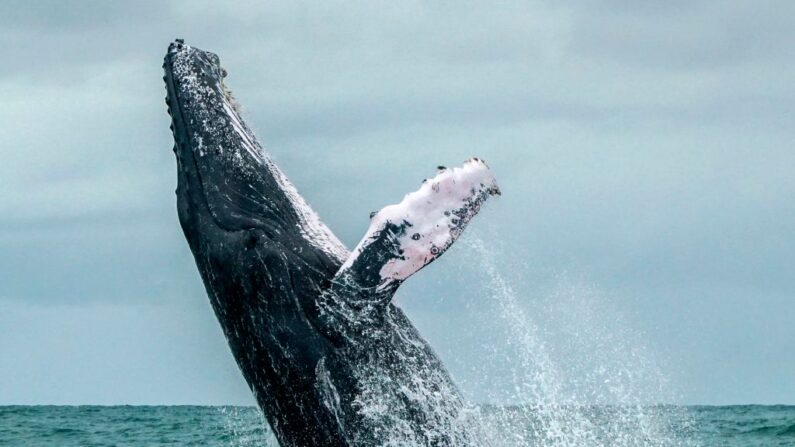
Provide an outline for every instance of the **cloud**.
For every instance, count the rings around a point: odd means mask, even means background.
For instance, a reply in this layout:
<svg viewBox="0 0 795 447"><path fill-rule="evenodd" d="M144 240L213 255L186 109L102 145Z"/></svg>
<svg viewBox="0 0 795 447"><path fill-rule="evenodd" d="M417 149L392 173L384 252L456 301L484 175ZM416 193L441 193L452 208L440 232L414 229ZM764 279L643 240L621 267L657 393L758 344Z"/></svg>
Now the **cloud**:
<svg viewBox="0 0 795 447"><path fill-rule="evenodd" d="M0 300L58 306L170 303L177 306L203 296L187 245L182 241L174 207L174 165L160 67L167 43L176 37L219 54L229 73L228 81L261 140L315 208L350 247L360 240L370 212L400 200L439 164L453 165L475 154L487 159L505 194L481 214L471 230L505 242L507 263L545 266L533 279L545 282L550 271L575 271L634 312L648 328L671 328L658 348L704 358L715 345L723 346L719 330L709 331L693 347L674 332L696 335L704 323L681 317L696 302L700 311L725 304L739 331L754 329L740 317L753 304L783 314L788 307L779 298L795 290L789 270L795 251L795 218L792 138L793 64L788 45L795 36L787 20L793 7L785 2L742 3L601 1L589 3L509 2L498 7L486 2L321 3L231 3L174 1L137 3L5 2L0 6L0 30L7 69L0 73L2 161L0 173ZM693 361L683 379L704 402L724 397L721 386L704 381L710 365ZM445 344L433 306L418 300L410 309L436 344ZM429 281L413 293L439 297L448 286ZM464 289L450 303L450 310L478 297ZM442 267L471 260L460 250ZM760 400L776 395L775 384L758 390ZM754 360L752 341L739 356Z"/></svg>

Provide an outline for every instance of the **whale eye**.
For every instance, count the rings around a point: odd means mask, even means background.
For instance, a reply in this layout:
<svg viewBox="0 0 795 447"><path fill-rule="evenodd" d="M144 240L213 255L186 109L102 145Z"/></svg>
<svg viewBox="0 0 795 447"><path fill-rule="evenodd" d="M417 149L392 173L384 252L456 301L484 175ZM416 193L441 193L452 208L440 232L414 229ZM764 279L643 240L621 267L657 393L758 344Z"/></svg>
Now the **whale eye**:
<svg viewBox="0 0 795 447"><path fill-rule="evenodd" d="M420 235L419 233L414 233L411 237L412 240L419 240L421 236Z"/></svg>

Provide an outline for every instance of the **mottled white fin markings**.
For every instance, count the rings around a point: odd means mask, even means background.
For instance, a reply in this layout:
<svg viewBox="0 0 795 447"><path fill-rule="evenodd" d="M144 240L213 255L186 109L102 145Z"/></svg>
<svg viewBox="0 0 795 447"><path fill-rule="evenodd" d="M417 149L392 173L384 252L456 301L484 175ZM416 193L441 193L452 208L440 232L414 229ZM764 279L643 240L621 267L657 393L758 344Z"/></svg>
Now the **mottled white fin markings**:
<svg viewBox="0 0 795 447"><path fill-rule="evenodd" d="M364 250L377 239L384 237L384 231L391 231L400 255L389 260L380 268L381 286L404 280L441 255L460 235L467 224L478 211L488 196L500 193L494 177L484 161L472 157L460 167L448 169L443 167L434 178L426 180L417 191L407 194L400 203L388 206L373 214L369 228L365 236L353 251L341 268L340 273L352 267ZM394 232L395 227L399 227L400 231Z"/></svg>

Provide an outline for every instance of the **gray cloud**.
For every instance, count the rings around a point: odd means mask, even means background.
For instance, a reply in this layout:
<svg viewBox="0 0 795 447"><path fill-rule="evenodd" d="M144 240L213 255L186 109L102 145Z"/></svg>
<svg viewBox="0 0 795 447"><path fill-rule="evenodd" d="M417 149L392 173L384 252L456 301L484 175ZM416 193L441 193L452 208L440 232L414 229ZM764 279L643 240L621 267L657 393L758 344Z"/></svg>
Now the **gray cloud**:
<svg viewBox="0 0 795 447"><path fill-rule="evenodd" d="M791 9L787 2L601 2L588 3L514 2L498 7L485 3L281 4L194 2L4 2L0 7L0 37L7 66L0 75L2 163L0 169L0 299L18 312L5 325L25 335L27 315L60 325L50 307L89 324L112 305L134 320L136 305L148 316L162 304L178 314L181 306L207 305L174 214L174 165L160 67L166 44L176 36L219 54L230 74L228 80L265 145L321 215L350 247L366 229L368 213L398 200L441 164L453 165L474 154L488 159L506 193L473 224L472 233L504 247L505 271L523 271L513 279L529 315L551 313L543 297L562 271L582 278L618 311L623 311L639 325L635 341L672 358L666 369L688 402L795 401L795 392L780 379L795 372L772 354L792 349L787 298L795 289L790 269L795 249L792 110ZM475 258L460 246L401 295L402 303L478 399L492 395L461 360L484 355L475 338L501 343L482 326L460 344L448 335L479 320L462 309L483 298L455 276ZM220 335L210 318L187 323L206 338ZM38 358L0 371L0 379L36 369ZM171 337L174 331L147 316L141 329ZM229 362L222 342L200 355ZM151 346L151 359L138 358L146 365L174 352ZM590 364L564 356L565 369L581 370ZM732 360L718 373L714 363L733 348ZM134 336L114 332L121 345L137 343ZM176 373L161 388L181 390ZM0 387L0 400L24 398ZM737 390L735 370L750 385ZM124 402L128 395L120 391L107 399ZM101 345L95 355L114 355ZM475 268L466 275L485 281ZM69 326L78 340L86 335Z"/></svg>

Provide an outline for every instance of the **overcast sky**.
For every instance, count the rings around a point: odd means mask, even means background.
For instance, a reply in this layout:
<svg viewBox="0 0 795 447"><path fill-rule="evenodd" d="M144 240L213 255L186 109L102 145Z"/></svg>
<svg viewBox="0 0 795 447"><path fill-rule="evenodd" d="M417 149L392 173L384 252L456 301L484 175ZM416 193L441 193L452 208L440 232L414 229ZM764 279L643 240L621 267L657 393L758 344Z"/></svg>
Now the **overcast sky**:
<svg viewBox="0 0 795 447"><path fill-rule="evenodd" d="M795 403L795 122L795 3L783 1L682 1L482 2L300 3L3 1L0 5L0 347L0 404L152 403L253 404L215 319L176 217L174 191L176 180L161 64L168 43L175 38L219 54L231 87L261 141L320 215L350 248L366 230L369 212L398 201L441 165L456 165L472 155L488 160L504 194L489 203L450 252L405 284L396 298L442 357L468 397L477 402L554 399L572 402ZM532 393L517 392L515 384L536 380Z"/></svg>

